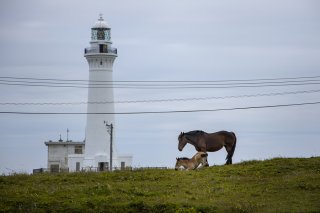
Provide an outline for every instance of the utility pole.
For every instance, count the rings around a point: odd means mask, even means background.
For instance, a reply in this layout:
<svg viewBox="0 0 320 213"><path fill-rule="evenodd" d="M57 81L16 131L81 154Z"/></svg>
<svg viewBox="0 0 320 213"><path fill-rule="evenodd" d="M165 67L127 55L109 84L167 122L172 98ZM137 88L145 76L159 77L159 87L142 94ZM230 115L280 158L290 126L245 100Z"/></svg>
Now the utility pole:
<svg viewBox="0 0 320 213"><path fill-rule="evenodd" d="M109 170L112 171L112 165L113 145L112 147L113 141L113 126L112 122L111 124L108 124L105 120L104 122L107 128L107 130L110 135L110 165Z"/></svg>

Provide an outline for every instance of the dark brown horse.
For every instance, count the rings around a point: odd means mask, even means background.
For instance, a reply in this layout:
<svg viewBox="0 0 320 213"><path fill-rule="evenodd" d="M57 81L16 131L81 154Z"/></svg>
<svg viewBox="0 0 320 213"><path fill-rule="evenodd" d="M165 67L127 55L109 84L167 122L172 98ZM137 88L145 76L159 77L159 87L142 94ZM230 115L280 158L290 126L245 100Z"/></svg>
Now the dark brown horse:
<svg viewBox="0 0 320 213"><path fill-rule="evenodd" d="M226 151L227 151L226 164L232 164L232 157L234 153L236 145L236 135L232 132L225 131L221 131L213 133L207 133L203 131L197 130L196 131L192 131L185 133L181 132L181 133L178 138L179 142L178 147L179 151L183 151L182 150L187 143L189 143L193 145L198 152L202 151L203 152L214 152L219 150L223 147L225 147Z"/></svg>

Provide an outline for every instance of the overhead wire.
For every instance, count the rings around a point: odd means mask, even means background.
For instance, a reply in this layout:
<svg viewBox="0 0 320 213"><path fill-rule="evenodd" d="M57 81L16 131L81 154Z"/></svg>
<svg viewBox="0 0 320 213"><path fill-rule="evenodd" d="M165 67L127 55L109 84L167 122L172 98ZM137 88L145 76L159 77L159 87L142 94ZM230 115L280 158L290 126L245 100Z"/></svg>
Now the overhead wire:
<svg viewBox="0 0 320 213"><path fill-rule="evenodd" d="M159 87L174 86L199 86L197 85L204 86L217 86L240 85L248 85L271 84L279 84L296 83L319 82L320 80L320 79L297 80L275 81L248 82L234 83L229 83L213 82L207 81L209 82L175 82L173 85L173 82L166 82L166 84L163 83L159 84L160 83L155 84L155 82L144 82L148 84L138 84L134 82L126 83L116 83L112 82L106 83L101 82L99 83L92 82L88 83L76 83L72 82L68 83L64 82L39 81L14 80L1 80L0 78L0 83L9 84L16 85L14 84L39 85L53 85L84 86L88 87L99 86L111 86L109 87L124 86L148 87L155 86Z"/></svg>
<svg viewBox="0 0 320 213"><path fill-rule="evenodd" d="M316 93L320 92L320 89L316 90L310 90L292 91L280 92L266 93L248 94L240 95L220 96L200 97L186 98L156 99L134 100L130 100L108 101L107 100L101 101L96 101L90 102L86 101L76 102L4 102L0 103L0 105L70 105L93 104L114 104L137 103L146 103L169 102L177 102L194 101L198 101L213 100L222 99L245 98L260 97L279 96L288 95L305 94Z"/></svg>
<svg viewBox="0 0 320 213"><path fill-rule="evenodd" d="M197 81L199 80L189 81L182 80L176 81L149 81L145 80L141 81L93 81L74 79L35 78L2 76L0 79L0 85L15 86L47 87L81 88L91 88L100 89L106 88L129 89L200 89L207 89L214 88L212 89L227 88L248 88L271 87L295 86L316 85L320 85L320 76L307 76L284 78L237 79L229 80L215 80Z"/></svg>
<svg viewBox="0 0 320 213"><path fill-rule="evenodd" d="M273 105L253 106L243 107L225 108L209 109L187 110L183 110L161 111L148 111L126 112L97 112L93 113L83 112L34 112L12 111L0 111L0 114L10 114L31 115L101 115L105 114L122 115L129 115L150 114L165 114L182 113L186 113L207 112L228 111L240 110L257 109L273 108L288 107L298 106L313 105L315 105L320 104L320 100L315 102L306 102L300 103L282 104Z"/></svg>
<svg viewBox="0 0 320 213"><path fill-rule="evenodd" d="M170 82L174 83L183 82L189 82L187 83L194 82L219 82L246 81L252 81L279 80L284 80L305 79L310 79L320 78L320 76L316 75L317 76L308 76L288 77L268 78L261 78L245 79L241 79L221 80L121 80L103 81L99 80L91 81L93 80L75 79L68 79L48 78L44 78L24 77L20 77L4 76L0 76L0 79L14 79L27 80L48 81L55 81L74 82L72 81L81 82L110 82L108 83L115 82L130 82L135 83L140 82Z"/></svg>
<svg viewBox="0 0 320 213"><path fill-rule="evenodd" d="M82 88L86 89L90 88L101 89L111 88L124 89L146 89L150 90L159 89L216 89L239 88L251 88L270 87L274 87L295 86L318 85L320 84L320 79L319 81L311 82L305 83L307 82L299 82L295 83L281 82L280 83L276 82L268 84L264 83L256 83L255 85L249 84L232 84L224 86L223 84L215 84L207 86L205 85L194 86L190 85L146 85L142 86L136 85L129 85L111 86L113 85L107 86L89 86L91 85L86 86L64 85L41 84L18 83L16 83L0 82L0 85L21 86L42 87L75 88Z"/></svg>

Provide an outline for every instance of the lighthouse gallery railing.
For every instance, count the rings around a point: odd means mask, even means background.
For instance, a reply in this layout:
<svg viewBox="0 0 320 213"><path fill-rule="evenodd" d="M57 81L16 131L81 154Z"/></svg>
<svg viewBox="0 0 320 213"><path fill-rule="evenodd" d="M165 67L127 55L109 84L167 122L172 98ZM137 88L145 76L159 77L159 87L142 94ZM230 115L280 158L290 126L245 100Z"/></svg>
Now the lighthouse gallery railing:
<svg viewBox="0 0 320 213"><path fill-rule="evenodd" d="M90 48L85 48L84 51L85 54L103 53L108 53L117 54L117 49L115 48L96 48L88 47Z"/></svg>

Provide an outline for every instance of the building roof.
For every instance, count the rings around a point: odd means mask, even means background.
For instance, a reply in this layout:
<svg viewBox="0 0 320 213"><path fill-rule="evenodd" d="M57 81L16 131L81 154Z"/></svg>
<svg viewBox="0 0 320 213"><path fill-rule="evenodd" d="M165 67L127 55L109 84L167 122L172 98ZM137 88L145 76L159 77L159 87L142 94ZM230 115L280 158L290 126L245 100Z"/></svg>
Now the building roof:
<svg viewBox="0 0 320 213"><path fill-rule="evenodd" d="M47 144L47 146L50 145L85 145L85 142L78 142L80 141L75 142L71 141L65 141L59 140L61 141L48 141L44 142L46 146Z"/></svg>

